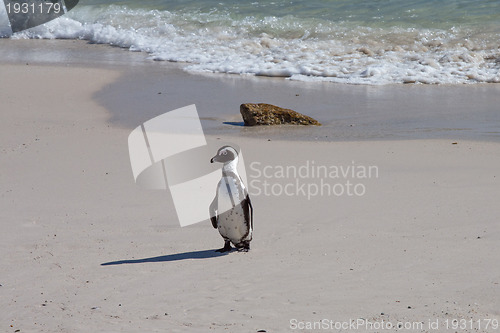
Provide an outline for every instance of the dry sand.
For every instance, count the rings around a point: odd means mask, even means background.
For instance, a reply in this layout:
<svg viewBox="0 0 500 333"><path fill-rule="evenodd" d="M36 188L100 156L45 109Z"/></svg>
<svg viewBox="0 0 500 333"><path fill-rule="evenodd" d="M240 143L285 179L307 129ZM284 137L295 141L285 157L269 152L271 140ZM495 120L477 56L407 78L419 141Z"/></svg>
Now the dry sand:
<svg viewBox="0 0 500 333"><path fill-rule="evenodd" d="M0 70L0 166L0 332L259 332L323 331L364 332L444 332L453 319L474 320L451 332L500 332L484 325L500 316L500 206L500 144L494 142L435 140L345 142L293 142L234 136L221 138L239 144L244 152L255 211L255 232L251 252L220 255L213 251L224 243L208 221L181 229L168 192L143 190L134 184L127 149L127 137L131 129L106 122L112 115L92 97L120 78L120 71L88 68L12 65L1 65ZM266 177L257 177L264 166L301 166L308 162L328 166L376 166L378 173L370 178L354 177L351 182L362 185L366 193L360 196L313 195L309 201L300 190L293 195L257 195ZM344 325L352 321L376 326L350 326L342 330L293 330L326 319ZM291 184L289 194L296 179L274 176L267 180L282 187ZM414 329L375 329L378 324L412 324ZM297 177L306 185L319 182L319 177ZM346 184L344 177L325 181Z"/></svg>

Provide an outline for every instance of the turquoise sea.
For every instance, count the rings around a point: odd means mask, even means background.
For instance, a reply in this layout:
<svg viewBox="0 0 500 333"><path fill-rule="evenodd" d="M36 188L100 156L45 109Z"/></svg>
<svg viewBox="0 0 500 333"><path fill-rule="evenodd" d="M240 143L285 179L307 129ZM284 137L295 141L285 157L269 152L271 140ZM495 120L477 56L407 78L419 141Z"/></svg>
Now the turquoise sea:
<svg viewBox="0 0 500 333"><path fill-rule="evenodd" d="M186 71L224 73L285 77L292 80L309 81L329 81L342 83L375 85L404 83L451 84L486 82L500 83L500 1L494 0L296 0L292 1L248 0L233 1L217 0L154 0L132 1L81 0L77 7L62 18L38 27L6 37L16 39L28 38L81 39L145 53L146 61L154 60L180 62Z"/></svg>

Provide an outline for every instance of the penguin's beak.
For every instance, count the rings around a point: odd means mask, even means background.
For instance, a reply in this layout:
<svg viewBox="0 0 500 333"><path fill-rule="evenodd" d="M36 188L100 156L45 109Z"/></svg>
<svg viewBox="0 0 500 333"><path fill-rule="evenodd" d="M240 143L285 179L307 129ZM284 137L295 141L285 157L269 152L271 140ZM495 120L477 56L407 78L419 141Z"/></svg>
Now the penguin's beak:
<svg viewBox="0 0 500 333"><path fill-rule="evenodd" d="M214 163L215 160L216 162L216 157L218 156L215 156L211 158L210 162L213 163Z"/></svg>

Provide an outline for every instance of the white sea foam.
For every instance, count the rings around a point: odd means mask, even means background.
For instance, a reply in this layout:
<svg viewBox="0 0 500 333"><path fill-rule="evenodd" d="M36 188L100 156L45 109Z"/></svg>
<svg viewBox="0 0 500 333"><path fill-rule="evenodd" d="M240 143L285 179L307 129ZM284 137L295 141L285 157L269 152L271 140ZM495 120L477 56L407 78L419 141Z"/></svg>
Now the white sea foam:
<svg viewBox="0 0 500 333"><path fill-rule="evenodd" d="M227 13L174 12L138 9L133 10L125 7L112 5L104 8L85 6L76 9L67 16L30 30L15 34L12 38L59 38L82 39L148 53L150 59L185 63L185 71L273 76L305 81L328 81L342 83L375 85L401 83L451 84L485 82L500 82L500 51L498 42L500 35L495 31L462 29L454 28L448 30L403 28L390 27L386 28L353 27L347 24L311 19L299 19L292 16L255 18L251 17L235 18Z"/></svg>

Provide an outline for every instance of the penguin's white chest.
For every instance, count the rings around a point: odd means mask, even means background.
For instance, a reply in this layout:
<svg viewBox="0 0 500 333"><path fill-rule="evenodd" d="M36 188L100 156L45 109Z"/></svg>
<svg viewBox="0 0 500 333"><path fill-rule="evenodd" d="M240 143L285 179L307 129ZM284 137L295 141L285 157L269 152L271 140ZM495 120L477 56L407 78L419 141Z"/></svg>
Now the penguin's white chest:
<svg viewBox="0 0 500 333"><path fill-rule="evenodd" d="M242 205L243 197L243 184L232 177L223 177L218 187L218 229L221 236L229 239L235 243L242 241L245 236L249 234L249 225L245 219L245 216Z"/></svg>
<svg viewBox="0 0 500 333"><path fill-rule="evenodd" d="M243 239L248 233L248 228L246 224L244 215L243 210L240 205L235 208L220 215L218 221L218 228L219 232L223 237L227 238L236 244L245 239Z"/></svg>

